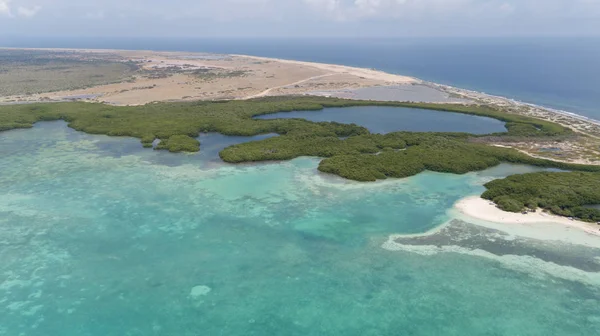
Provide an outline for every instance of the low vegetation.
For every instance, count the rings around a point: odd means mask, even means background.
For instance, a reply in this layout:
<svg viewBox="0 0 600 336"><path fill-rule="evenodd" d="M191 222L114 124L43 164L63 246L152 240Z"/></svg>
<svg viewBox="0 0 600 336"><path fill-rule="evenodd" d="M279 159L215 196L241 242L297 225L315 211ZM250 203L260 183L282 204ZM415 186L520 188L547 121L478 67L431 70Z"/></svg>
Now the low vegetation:
<svg viewBox="0 0 600 336"><path fill-rule="evenodd" d="M223 160L232 163L291 159L301 156L316 156L324 158L318 170L358 181L373 181L390 177L400 178L414 175L426 170L459 174L486 169L502 162L526 164L575 171L570 173L545 173L514 176L487 184L489 190L483 195L507 211L520 211L525 207L542 207L560 215L572 216L591 221L600 219L598 210L582 207L587 204L599 204L600 198L593 190L600 190L600 166L571 164L531 157L516 150L485 145L486 138L512 138L538 140L568 138L573 136L572 131L556 123L505 113L489 106L361 101L319 97L271 97L244 101L208 101L148 104L141 106L115 106L83 102L31 104L0 106L0 131L28 127L39 121L66 120L72 128L89 133L138 137L144 147L151 147L156 138L160 140L155 149L176 152L193 152L201 150L197 138L200 132L216 132L226 135L250 136L277 132L277 137L230 146L219 153ZM386 134L372 134L365 128L358 125L332 122L312 122L302 119L254 120L254 116L280 112L366 105L392 106L421 108L489 117L506 122L507 132L480 136L464 133L435 133L397 132Z"/></svg>
<svg viewBox="0 0 600 336"><path fill-rule="evenodd" d="M600 174L587 172L542 172L511 176L490 182L484 186L488 189L481 197L494 201L502 210L513 212L520 212L527 208L533 209L542 208L558 215L577 218L585 221L594 222L600 222L600 210L586 206L600 204Z"/></svg>
<svg viewBox="0 0 600 336"><path fill-rule="evenodd" d="M504 162L582 171L600 171L600 166L571 164L535 158L511 149L494 147L466 142L461 139L438 135L424 135L417 142L409 146L404 150L384 150L376 155L369 154L339 155L324 159L319 166L319 170L338 175L350 179L361 181L373 181L390 177L398 178L411 176L427 170L446 173L463 174L468 172L484 170Z"/></svg>
<svg viewBox="0 0 600 336"><path fill-rule="evenodd" d="M158 143L155 149L166 149L172 152L196 152L200 150L200 143L195 139L186 135L174 135L169 137L169 138ZM148 147L146 143L144 143L145 147Z"/></svg>
<svg viewBox="0 0 600 336"><path fill-rule="evenodd" d="M241 162L291 159L300 156L316 156L330 158L321 164L321 170L336 173L345 177L369 182L376 178L406 176L393 170L376 166L387 166L398 160L411 160L419 169L412 170L433 169L433 164L419 160L420 164L416 164L417 158L432 153L465 153L469 155L451 156L446 160L457 163L455 169L445 169L454 172L465 172L478 168L482 169L504 160L518 162L531 161L530 157L511 150L494 148L468 142L474 135L462 133L420 133L398 132L385 135L371 134L362 126L332 122L312 122L302 119L253 120L254 116L285 111L302 110L318 110L327 107L341 107L365 105L378 105L421 108L492 117L506 122L507 132L495 136L544 137L570 135L571 131L557 124L516 115L507 114L490 107L483 106L448 104L430 104L360 101L318 97L275 97L244 101L202 101L187 103L158 103L139 106L113 106L95 103L58 103L0 106L0 130L30 127L37 121L65 119L72 128L89 133L117 136L130 136L140 138L144 147L150 147L155 138L162 141L157 148L173 151L199 151L199 143L195 138L202 132L217 132L227 135L249 136L274 132L281 136L260 141L246 143L230 147L221 152L222 160L233 163ZM344 166L353 161L364 162L355 166L352 170L363 169L363 174L352 173ZM481 159L477 165L470 163L476 158ZM394 151L408 149L402 153Z"/></svg>
<svg viewBox="0 0 600 336"><path fill-rule="evenodd" d="M201 69L195 70L190 72L191 75L204 81L213 81L218 79L227 78L245 77L248 75L248 71L236 70L232 70L234 71L229 70L215 69Z"/></svg>
<svg viewBox="0 0 600 336"><path fill-rule="evenodd" d="M328 107L373 106L389 106L421 108L490 117L506 122L508 131L497 136L545 137L571 134L571 130L554 123L517 115L507 114L487 106L449 104L431 104L388 102L360 101L320 97L273 97L244 101L202 101L182 103L157 103L140 106L113 106L95 103L61 103L16 105L0 107L0 126L4 129L30 127L37 121L62 119L68 121L71 127L85 132L115 135L125 135L141 138L148 135L154 135L157 139L179 134L194 136L203 131L213 131L228 135L254 135L274 132L283 135L303 135L307 137L319 137L331 135L346 136L355 134L353 130L361 129L360 133L369 133L366 129L353 125L345 125L337 123L316 123L298 119L253 120L253 116L287 111L318 110Z"/></svg>
<svg viewBox="0 0 600 336"><path fill-rule="evenodd" d="M34 50L0 50L0 96L25 95L56 91L78 89L98 85L118 82L126 80L137 71L137 65L130 62L122 62L118 60L93 58L86 54L71 52L53 52Z"/></svg>

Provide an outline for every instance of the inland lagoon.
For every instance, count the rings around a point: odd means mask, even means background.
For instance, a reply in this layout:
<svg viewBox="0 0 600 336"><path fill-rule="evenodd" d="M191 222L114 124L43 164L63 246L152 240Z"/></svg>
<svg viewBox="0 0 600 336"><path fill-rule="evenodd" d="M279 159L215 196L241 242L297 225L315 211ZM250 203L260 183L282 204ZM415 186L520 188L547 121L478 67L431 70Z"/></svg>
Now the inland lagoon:
<svg viewBox="0 0 600 336"><path fill-rule="evenodd" d="M315 122L336 122L348 124L354 123L365 127L372 133L387 133L399 131L422 132L463 132L475 134L484 134L505 132L506 129L503 122L487 117L413 108L377 106L359 106L361 107L329 108L319 111L302 111L282 112L258 116L254 119L288 119L297 118L309 120Z"/></svg>
<svg viewBox="0 0 600 336"><path fill-rule="evenodd" d="M484 183L513 174L542 170L528 166L503 164L483 171L460 175L426 172L406 178L364 184L317 172L319 158L301 157L287 162L229 165L209 156L143 149L138 139L85 134L68 128L63 121L36 123L33 128L0 132L0 335L120 336L125 335L535 335L597 335L600 331L600 249L596 246L577 245L554 238L516 237L509 226L493 229L457 216L451 209L459 199L484 192ZM390 236L395 234L404 236L390 243ZM431 235L422 234L441 227Z"/></svg>

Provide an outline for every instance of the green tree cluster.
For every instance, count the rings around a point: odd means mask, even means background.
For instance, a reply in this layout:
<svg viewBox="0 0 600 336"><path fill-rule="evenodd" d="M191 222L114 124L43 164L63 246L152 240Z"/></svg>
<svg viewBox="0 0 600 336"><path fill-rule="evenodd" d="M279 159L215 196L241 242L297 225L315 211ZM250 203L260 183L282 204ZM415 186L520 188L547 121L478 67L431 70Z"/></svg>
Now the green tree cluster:
<svg viewBox="0 0 600 336"><path fill-rule="evenodd" d="M156 103L139 106L113 106L95 103L49 103L0 106L0 131L31 127L37 121L64 120L73 128L87 133L138 137L144 147L151 147L155 139L161 140L155 148L178 152L195 152L201 150L197 138L200 132L216 132L226 135L250 136L275 132L280 136L231 146L219 153L224 161L234 163L255 161L286 160L302 156L314 156L326 158L319 164L319 170L357 181L373 181L390 177L407 177L426 170L459 174L486 169L502 162L527 164L583 172L599 172L600 166L570 164L535 158L511 149L489 146L472 140L487 137L463 133L437 133L397 132L386 134L372 134L360 125L331 122L312 122L302 119L254 120L254 116L289 111L318 110L328 107L373 106L391 106L428 109L489 117L504 121L508 131L492 135L499 137L540 138L573 136L572 131L558 124L514 114L506 113L494 107L473 105L363 101L320 97L271 97L244 101L205 101L172 103ZM521 211L525 206L546 208L557 214L591 220L598 220L598 210L586 208L582 205L600 203L592 189L600 190L598 174L573 172L560 175L527 175L493 182L487 185L489 189L484 195L507 211ZM576 185L577 194L569 193L571 185Z"/></svg>
<svg viewBox="0 0 600 336"><path fill-rule="evenodd" d="M503 162L525 164L543 167L595 172L600 170L600 166L571 164L535 158L511 149L494 147L470 142L455 138L450 138L440 135L424 135L422 142L408 146L405 150L397 151L384 151L376 155L362 154L343 154L324 159L319 166L320 171L331 173L350 179L361 181L373 181L390 177L399 178L411 176L427 170L438 172L460 174L487 169Z"/></svg>
<svg viewBox="0 0 600 336"><path fill-rule="evenodd" d="M587 206L600 204L600 173L592 172L541 172L519 175L513 175L506 178L492 181L486 184L487 191L481 197L493 201L503 210L513 212L520 212L527 208L534 209L541 208L558 215L577 218L585 221L594 222L600 222L600 210Z"/></svg>
<svg viewBox="0 0 600 336"><path fill-rule="evenodd" d="M160 142L156 147L156 149L166 149L172 152L196 152L200 150L200 142L194 138L190 137L186 135L173 135L167 139Z"/></svg>
<svg viewBox="0 0 600 336"><path fill-rule="evenodd" d="M319 123L298 119L253 120L254 116L287 111L320 110L327 107L380 106L412 107L490 117L506 122L508 132L498 135L531 136L547 136L568 135L572 133L569 129L554 123L514 114L507 114L493 107L474 105L417 103L363 101L321 97L271 97L245 101L209 101L156 103L139 106L114 106L96 103L84 103L80 102L28 104L0 106L0 130L31 127L37 121L61 119L67 121L72 128L89 133L136 137L141 139L150 137L162 139L167 139L173 135L187 135L194 138L201 132L217 132L227 135L235 135L248 136L269 133L277 133L284 135L338 136L342 137L369 133L361 126L336 123Z"/></svg>

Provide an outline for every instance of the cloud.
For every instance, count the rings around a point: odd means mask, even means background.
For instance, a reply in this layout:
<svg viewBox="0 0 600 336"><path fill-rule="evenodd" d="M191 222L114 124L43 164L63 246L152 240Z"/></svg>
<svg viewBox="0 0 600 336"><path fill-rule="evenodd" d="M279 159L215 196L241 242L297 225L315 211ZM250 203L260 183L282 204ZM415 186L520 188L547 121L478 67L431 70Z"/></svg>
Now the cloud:
<svg viewBox="0 0 600 336"><path fill-rule="evenodd" d="M339 0L304 0L304 3L316 10L323 10L329 12L333 12L337 10L340 6L341 1Z"/></svg>
<svg viewBox="0 0 600 336"><path fill-rule="evenodd" d="M555 34L600 34L600 0L199 0L0 0L0 31L14 31L18 24L20 31L30 35L54 33L68 35L74 34L72 26L80 27L77 33L94 35L103 34L118 35L124 32L131 35L210 36L228 35L233 36L348 36L359 35L382 36L442 36ZM35 20L23 20L35 16ZM1 20L10 16L12 20ZM43 7L43 15L39 14Z"/></svg>
<svg viewBox="0 0 600 336"><path fill-rule="evenodd" d="M21 6L17 8L17 12L19 16L23 17L28 18L34 17L42 8L41 6L37 6L29 7L25 7Z"/></svg>
<svg viewBox="0 0 600 336"><path fill-rule="evenodd" d="M0 16L14 17L13 16L10 6L10 0L0 0Z"/></svg>
<svg viewBox="0 0 600 336"><path fill-rule="evenodd" d="M476 0L303 0L315 13L325 17L329 17L335 19L343 18L345 20L356 21L373 18L396 18L427 14L432 15L439 13L446 15L450 15L454 12L465 9L467 3L474 3ZM488 2L493 0L485 0Z"/></svg>
<svg viewBox="0 0 600 336"><path fill-rule="evenodd" d="M30 18L35 16L43 7L36 5L30 7L22 6L18 6L16 9L16 15L12 12L11 0L0 0L0 16L3 16L13 18L16 16L26 18Z"/></svg>
<svg viewBox="0 0 600 336"><path fill-rule="evenodd" d="M317 14L334 19L343 18L347 20L359 21L374 18L387 18L398 19L402 18L437 19L457 19L473 17L486 18L504 18L510 14L517 14L529 18L537 16L541 19L560 16L571 16L576 20L576 14L585 13L600 17L600 0L301 0Z"/></svg>

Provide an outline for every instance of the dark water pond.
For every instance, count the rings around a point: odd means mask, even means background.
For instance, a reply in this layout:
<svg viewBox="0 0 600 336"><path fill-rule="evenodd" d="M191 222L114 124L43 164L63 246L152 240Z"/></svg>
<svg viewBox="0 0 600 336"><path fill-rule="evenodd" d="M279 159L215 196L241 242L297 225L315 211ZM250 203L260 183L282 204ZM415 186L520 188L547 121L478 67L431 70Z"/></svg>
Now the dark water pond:
<svg viewBox="0 0 600 336"><path fill-rule="evenodd" d="M476 134L486 134L506 131L503 122L490 118L447 112L411 108L391 107L350 107L348 108L327 108L320 111L303 111L283 112L259 116L254 119L279 119L300 118L316 122L329 121L344 123L354 123L365 127L373 133L388 133L396 131L431 132L464 132Z"/></svg>

